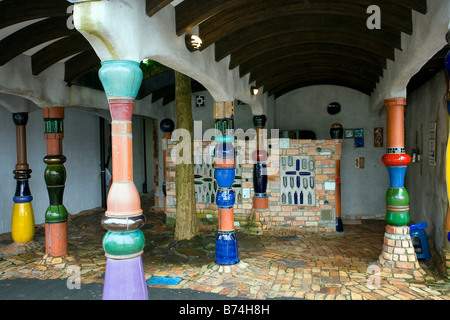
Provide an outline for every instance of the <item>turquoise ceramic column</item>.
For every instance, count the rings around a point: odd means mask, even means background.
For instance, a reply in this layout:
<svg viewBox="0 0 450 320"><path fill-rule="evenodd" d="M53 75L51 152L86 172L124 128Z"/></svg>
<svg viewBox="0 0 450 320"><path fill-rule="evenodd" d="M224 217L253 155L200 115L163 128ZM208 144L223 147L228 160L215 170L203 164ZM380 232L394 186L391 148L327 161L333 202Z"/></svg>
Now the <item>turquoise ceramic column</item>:
<svg viewBox="0 0 450 320"><path fill-rule="evenodd" d="M141 84L143 75L138 62L122 60L109 60L102 63L99 75L107 96L112 119L111 131L112 135L112 175L113 181L108 195L106 212L102 224L107 231L103 239L103 246L107 259L103 296L103 300L143 300L148 299L148 294L141 257L145 243L144 235L140 229L145 223L145 217L142 212L139 194L133 181L132 136L132 118L134 102Z"/></svg>

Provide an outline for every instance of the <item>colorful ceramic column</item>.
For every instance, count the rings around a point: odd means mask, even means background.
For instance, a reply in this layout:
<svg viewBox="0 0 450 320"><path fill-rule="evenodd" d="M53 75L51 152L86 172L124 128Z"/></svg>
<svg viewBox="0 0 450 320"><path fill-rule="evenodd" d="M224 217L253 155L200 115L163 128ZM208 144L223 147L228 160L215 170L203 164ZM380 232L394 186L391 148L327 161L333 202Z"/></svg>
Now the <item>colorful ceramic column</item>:
<svg viewBox="0 0 450 320"><path fill-rule="evenodd" d="M62 141L64 137L63 123L64 115L64 108L58 107L56 108L47 108L43 109L44 126L44 136L46 141L47 151L47 156L43 159L47 165L44 174L44 176L48 191L50 204L45 214L46 253L52 256L64 256L68 254L68 242L67 225L68 213L63 203L63 196L66 178L66 171L64 165L66 158L63 154L62 145Z"/></svg>
<svg viewBox="0 0 450 320"><path fill-rule="evenodd" d="M336 151L335 158L336 156L335 164L336 166L335 193L336 198L335 209L336 232L342 232L344 231L343 226L343 224L341 216L341 168L342 144L340 143L336 145Z"/></svg>
<svg viewBox="0 0 450 320"><path fill-rule="evenodd" d="M446 178L448 201L445 223L444 224L444 251L446 261L450 261L450 50L446 56L445 63L447 91L445 95L445 99L447 104L447 128L448 132L447 137L446 162ZM450 31L446 36L447 41L450 45ZM448 263L446 268L450 270L450 263ZM446 272L450 275L450 271Z"/></svg>
<svg viewBox="0 0 450 320"><path fill-rule="evenodd" d="M268 157L267 151L263 149L264 145L264 138L263 131L265 127L267 119L265 115L258 115L253 117L254 125L256 129L256 150L253 154L254 167L253 174L254 189L253 208L256 209L268 209L268 197L266 192L268 176L267 175L267 168L266 161Z"/></svg>
<svg viewBox="0 0 450 320"><path fill-rule="evenodd" d="M148 300L148 294L141 257L145 243L144 235L140 229L145 223L145 217L142 212L139 194L133 180L132 121L134 102L141 84L143 75L138 62L123 60L110 60L102 62L102 66L98 73L108 99L112 121L111 125L112 141L112 184L108 195L106 212L102 220L102 225L107 231L103 239L103 246L107 260L103 293L103 300Z"/></svg>
<svg viewBox="0 0 450 320"><path fill-rule="evenodd" d="M341 174L340 174L342 150L342 143L336 143L335 160L336 171L335 186L336 201L335 208L335 212L336 232L343 232L343 224L341 216ZM333 123L330 129L330 133L331 139L340 140L342 141L343 137L343 126L339 123Z"/></svg>
<svg viewBox="0 0 450 320"><path fill-rule="evenodd" d="M386 197L386 221L389 225L396 226L405 226L410 222L409 211L409 196L407 191L404 187L404 180L407 167L411 161L411 157L405 152L404 139L404 107L406 104L406 98L395 98L386 100L385 103L387 110L387 153L382 158L383 163L387 166L390 179L390 187L387 192Z"/></svg>
<svg viewBox="0 0 450 320"><path fill-rule="evenodd" d="M165 218L166 220L167 210L167 199L166 195L167 189L167 157L169 152L167 143L169 139L170 140L175 127L173 120L166 118L168 119L163 119L160 124L160 128L163 133L162 147L163 155L163 182L162 187L164 198L164 212Z"/></svg>
<svg viewBox="0 0 450 320"><path fill-rule="evenodd" d="M31 195L28 181L31 176L32 169L31 171L27 162L26 139L26 125L28 121L28 113L13 113L13 120L16 127L17 163L13 172L16 180L16 190L13 199L14 204L13 209L11 225L11 234L14 242L28 242L32 240L34 236L35 228L34 213L31 201L33 198Z"/></svg>
<svg viewBox="0 0 450 320"><path fill-rule="evenodd" d="M215 177L219 188L216 197L216 202L218 206L218 218L219 222L218 229L218 234L216 238L215 263L219 265L233 265L239 262L238 246L237 237L234 228L234 212L235 194L232 188L235 176L236 162L234 144L235 136L233 135L234 131L234 102L216 102L214 106L214 112L216 132L215 141L216 142L214 163L215 171Z"/></svg>
<svg viewBox="0 0 450 320"><path fill-rule="evenodd" d="M386 224L382 251L378 261L382 268L407 270L412 274L424 274L422 273L414 273L414 269L420 271L420 266L417 259L412 241L408 224L410 222L409 211L409 197L408 193L404 187L404 180L407 167L411 161L411 157L405 153L404 140L404 108L406 104L406 98L396 98L386 100L385 103L387 110L387 153L381 158L388 170L390 181L390 186L386 194Z"/></svg>

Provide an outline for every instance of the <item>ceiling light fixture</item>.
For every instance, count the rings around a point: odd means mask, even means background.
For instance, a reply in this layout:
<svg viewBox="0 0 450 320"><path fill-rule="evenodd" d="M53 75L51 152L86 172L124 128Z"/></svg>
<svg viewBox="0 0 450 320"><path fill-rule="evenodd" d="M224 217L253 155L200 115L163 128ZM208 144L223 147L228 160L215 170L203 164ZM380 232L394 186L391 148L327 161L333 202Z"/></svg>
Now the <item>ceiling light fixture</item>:
<svg viewBox="0 0 450 320"><path fill-rule="evenodd" d="M185 41L187 49L191 52L193 52L199 50L202 44L202 41L200 37L196 35L188 34L185 37Z"/></svg>
<svg viewBox="0 0 450 320"><path fill-rule="evenodd" d="M251 94L255 96L258 95L259 91L259 89L253 86L251 88Z"/></svg>

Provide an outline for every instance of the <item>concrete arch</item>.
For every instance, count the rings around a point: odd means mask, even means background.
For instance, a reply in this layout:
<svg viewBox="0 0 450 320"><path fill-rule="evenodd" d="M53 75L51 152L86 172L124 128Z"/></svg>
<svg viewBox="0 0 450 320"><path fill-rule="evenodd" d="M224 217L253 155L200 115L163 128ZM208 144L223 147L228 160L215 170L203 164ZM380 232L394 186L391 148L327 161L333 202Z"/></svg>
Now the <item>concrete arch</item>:
<svg viewBox="0 0 450 320"><path fill-rule="evenodd" d="M11 95L11 94L0 93L0 105L1 105L6 109L12 113L26 112L27 113L34 111L39 108L35 103L28 99L24 98L20 96Z"/></svg>
<svg viewBox="0 0 450 320"><path fill-rule="evenodd" d="M386 70L382 79L372 97L372 107L375 111L384 108L384 99L403 97L407 97L407 86L412 77L439 51L446 45L446 34L449 28L450 18L450 2L428 1L428 13L425 15L415 12L413 14L414 32L412 36L402 35L402 51L396 51L395 57L395 61L388 61Z"/></svg>
<svg viewBox="0 0 450 320"><path fill-rule="evenodd" d="M229 70L229 57L216 63L213 45L200 52L189 52L186 47L184 35L180 36L176 35L175 11L173 6L167 6L150 18L145 14L145 1L108 1L90 1L75 4L74 15L74 22L75 26L91 44L101 61L120 59L139 61L150 59L157 61L168 67L183 73L202 84L211 94L215 101L233 101L239 99L251 105L255 114L262 114L265 104L263 95L251 96L248 78L240 78L238 69ZM118 18L123 23L117 24ZM195 32L195 28L189 32Z"/></svg>

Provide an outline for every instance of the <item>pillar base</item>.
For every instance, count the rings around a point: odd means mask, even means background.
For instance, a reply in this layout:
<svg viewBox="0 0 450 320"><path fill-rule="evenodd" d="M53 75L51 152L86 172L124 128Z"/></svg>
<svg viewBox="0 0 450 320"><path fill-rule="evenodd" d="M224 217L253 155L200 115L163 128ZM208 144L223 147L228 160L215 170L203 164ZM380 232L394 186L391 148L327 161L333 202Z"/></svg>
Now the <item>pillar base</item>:
<svg viewBox="0 0 450 320"><path fill-rule="evenodd" d="M148 291L142 261L142 255L135 258L119 260L107 258L107 262L106 266L103 293L103 300L148 300Z"/></svg>
<svg viewBox="0 0 450 320"><path fill-rule="evenodd" d="M63 222L61 223L46 223L45 226L46 248L46 254L56 257L57 256L63 256L68 255L68 235L67 222Z"/></svg>
<svg viewBox="0 0 450 320"><path fill-rule="evenodd" d="M382 267L393 269L419 270L421 268L416 255L409 231L409 227L407 226L396 227L396 226L387 225L384 239L384 243L381 254L379 257L378 264Z"/></svg>
<svg viewBox="0 0 450 320"><path fill-rule="evenodd" d="M443 260L441 265L442 267L442 272L444 276L447 281L450 281L450 250L448 250L444 248L442 251L442 260Z"/></svg>
<svg viewBox="0 0 450 320"><path fill-rule="evenodd" d="M216 238L215 259L215 263L219 265L233 265L239 263L238 242L237 237L235 231L231 231L225 232L220 230Z"/></svg>

